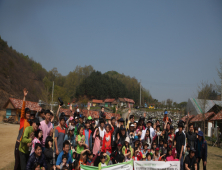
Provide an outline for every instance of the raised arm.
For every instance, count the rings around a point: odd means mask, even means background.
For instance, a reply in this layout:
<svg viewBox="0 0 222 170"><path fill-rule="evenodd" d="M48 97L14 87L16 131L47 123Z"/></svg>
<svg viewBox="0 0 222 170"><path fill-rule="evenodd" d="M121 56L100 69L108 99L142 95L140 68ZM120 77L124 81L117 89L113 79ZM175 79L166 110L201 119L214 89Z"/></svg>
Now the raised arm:
<svg viewBox="0 0 222 170"><path fill-rule="evenodd" d="M59 122L59 117L58 117L61 106L59 105L56 115L56 116Z"/></svg>
<svg viewBox="0 0 222 170"><path fill-rule="evenodd" d="M23 91L24 96L23 97L23 101L21 113L21 118L25 118L25 106L26 102L25 102L27 94L28 94L28 92L26 88L24 88Z"/></svg>

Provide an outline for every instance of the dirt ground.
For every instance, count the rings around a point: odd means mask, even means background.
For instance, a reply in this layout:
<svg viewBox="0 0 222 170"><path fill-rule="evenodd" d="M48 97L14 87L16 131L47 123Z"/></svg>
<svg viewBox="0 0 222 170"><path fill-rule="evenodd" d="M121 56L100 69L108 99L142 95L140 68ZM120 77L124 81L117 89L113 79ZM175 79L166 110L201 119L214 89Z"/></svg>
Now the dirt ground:
<svg viewBox="0 0 222 170"><path fill-rule="evenodd" d="M14 151L16 139L17 135L18 135L19 125L13 124L0 124L0 154L0 169L6 166L12 162L13 160L14 162Z"/></svg>

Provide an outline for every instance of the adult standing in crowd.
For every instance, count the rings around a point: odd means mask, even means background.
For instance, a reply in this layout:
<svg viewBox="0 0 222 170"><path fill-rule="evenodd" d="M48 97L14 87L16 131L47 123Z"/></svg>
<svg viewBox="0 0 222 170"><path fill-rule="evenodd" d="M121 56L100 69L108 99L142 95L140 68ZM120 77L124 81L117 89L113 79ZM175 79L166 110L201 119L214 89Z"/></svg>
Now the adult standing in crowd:
<svg viewBox="0 0 222 170"><path fill-rule="evenodd" d="M175 137L176 143L177 158L180 160L180 170L183 170L183 161L184 151L183 151L185 143L185 136L183 132L183 127L184 127L182 122L180 122L179 121L178 126L179 131L177 132Z"/></svg>
<svg viewBox="0 0 222 170"><path fill-rule="evenodd" d="M198 139L196 141L196 153L197 165L197 169L199 170L199 164L202 158L203 166L203 170L206 170L207 158L207 143L205 139L204 140L204 135L202 131L199 131L198 134Z"/></svg>
<svg viewBox="0 0 222 170"><path fill-rule="evenodd" d="M51 115L53 114L49 111L51 110L46 110L45 113L45 120L41 121L40 124L39 129L41 129L43 133L43 137L41 142L43 151L44 153L45 145L45 141L48 135L49 136L53 136L53 126L50 120L51 120Z"/></svg>
<svg viewBox="0 0 222 170"><path fill-rule="evenodd" d="M15 157L15 161L14 170L20 170L20 161L19 146L24 132L26 128L26 127L30 126L30 121L29 123L30 115L30 110L29 108L25 108L26 103L25 99L26 101L26 97L28 93L28 92L26 88L24 88L23 91L23 102L21 111L20 126L19 131L16 142L15 147L15 151L14 153Z"/></svg>
<svg viewBox="0 0 222 170"><path fill-rule="evenodd" d="M37 131L40 124L39 120L36 117L31 123L32 125L25 128L25 130L21 141L19 146L19 150L20 162L21 170L25 170L26 169L26 165L29 158L29 147L31 146L32 142L32 141L34 138L34 132Z"/></svg>

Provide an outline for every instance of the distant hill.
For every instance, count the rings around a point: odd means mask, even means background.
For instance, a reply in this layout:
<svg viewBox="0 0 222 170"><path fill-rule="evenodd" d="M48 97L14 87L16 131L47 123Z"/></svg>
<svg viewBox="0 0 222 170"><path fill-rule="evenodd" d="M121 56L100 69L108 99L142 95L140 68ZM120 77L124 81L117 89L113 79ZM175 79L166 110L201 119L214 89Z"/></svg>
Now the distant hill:
<svg viewBox="0 0 222 170"><path fill-rule="evenodd" d="M0 102L0 109L2 108L6 101L9 97L13 97L17 98L22 99L23 95L22 91L25 86L28 89L29 93L28 97L27 95L27 100L36 101L36 103L40 97L41 99L41 93L44 89L44 85L42 81L43 78L47 72L46 70L42 68L41 64L39 64L28 58L29 57L24 55L20 53L19 53L11 47L8 46L6 41L2 40L0 36L0 97L1 95Z"/></svg>

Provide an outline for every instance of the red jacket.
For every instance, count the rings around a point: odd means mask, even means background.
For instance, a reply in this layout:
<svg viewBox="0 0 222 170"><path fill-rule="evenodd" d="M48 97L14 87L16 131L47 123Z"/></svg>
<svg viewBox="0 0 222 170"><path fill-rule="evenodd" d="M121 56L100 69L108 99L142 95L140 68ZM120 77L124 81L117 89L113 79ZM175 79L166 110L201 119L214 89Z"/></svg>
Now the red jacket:
<svg viewBox="0 0 222 170"><path fill-rule="evenodd" d="M114 132L114 128L112 126L112 129L107 133L105 132L103 140L103 142L101 150L103 152L110 151L108 152L112 153L112 147L111 143L112 133ZM110 137L109 141L106 141L106 137Z"/></svg>

